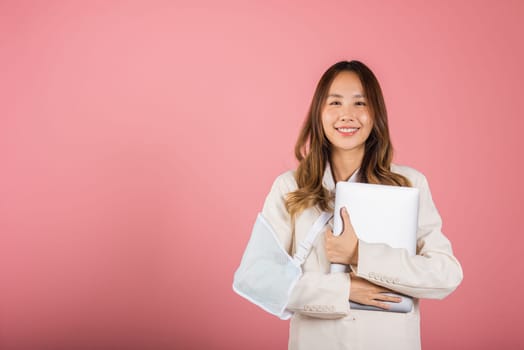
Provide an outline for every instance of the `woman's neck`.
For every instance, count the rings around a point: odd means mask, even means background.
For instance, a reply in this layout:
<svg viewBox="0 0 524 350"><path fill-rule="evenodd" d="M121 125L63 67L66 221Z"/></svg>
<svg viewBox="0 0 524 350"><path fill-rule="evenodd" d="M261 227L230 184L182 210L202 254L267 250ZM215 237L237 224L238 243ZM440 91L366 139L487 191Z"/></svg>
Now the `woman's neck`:
<svg viewBox="0 0 524 350"><path fill-rule="evenodd" d="M339 181L347 181L353 174L356 170L360 168L362 162L363 156L363 152L353 152L349 153L337 152L333 152L330 159L331 163L332 172L334 177L335 183Z"/></svg>

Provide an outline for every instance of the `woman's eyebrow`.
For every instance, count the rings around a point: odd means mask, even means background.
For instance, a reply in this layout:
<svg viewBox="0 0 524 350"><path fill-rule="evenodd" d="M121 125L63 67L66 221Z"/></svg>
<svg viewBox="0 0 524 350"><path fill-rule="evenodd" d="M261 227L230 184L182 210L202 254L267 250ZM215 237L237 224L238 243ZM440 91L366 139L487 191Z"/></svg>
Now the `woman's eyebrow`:
<svg viewBox="0 0 524 350"><path fill-rule="evenodd" d="M329 94L328 97L342 98L345 97L339 94ZM358 93L353 95L354 98L365 98L365 95L363 95Z"/></svg>

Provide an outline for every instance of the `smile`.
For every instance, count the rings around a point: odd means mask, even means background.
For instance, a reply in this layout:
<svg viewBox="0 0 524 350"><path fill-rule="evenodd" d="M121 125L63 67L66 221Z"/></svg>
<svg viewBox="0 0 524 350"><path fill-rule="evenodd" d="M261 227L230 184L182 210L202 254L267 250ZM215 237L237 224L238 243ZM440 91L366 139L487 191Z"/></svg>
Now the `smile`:
<svg viewBox="0 0 524 350"><path fill-rule="evenodd" d="M345 136L350 136L355 134L360 128L354 128L340 127L335 129L340 133Z"/></svg>
<svg viewBox="0 0 524 350"><path fill-rule="evenodd" d="M358 131L359 128L337 128L337 130L338 130L345 133L355 132Z"/></svg>

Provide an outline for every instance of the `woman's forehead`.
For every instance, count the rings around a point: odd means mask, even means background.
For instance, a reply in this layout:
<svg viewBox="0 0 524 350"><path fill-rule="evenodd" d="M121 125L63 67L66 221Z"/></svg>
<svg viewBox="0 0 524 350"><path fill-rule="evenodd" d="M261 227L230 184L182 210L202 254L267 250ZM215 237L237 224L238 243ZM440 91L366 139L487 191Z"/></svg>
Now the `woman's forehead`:
<svg viewBox="0 0 524 350"><path fill-rule="evenodd" d="M364 90L361 82L359 77L356 73L349 71L344 71L337 74L331 84L328 93L328 97L341 97L339 98L348 97L364 97Z"/></svg>

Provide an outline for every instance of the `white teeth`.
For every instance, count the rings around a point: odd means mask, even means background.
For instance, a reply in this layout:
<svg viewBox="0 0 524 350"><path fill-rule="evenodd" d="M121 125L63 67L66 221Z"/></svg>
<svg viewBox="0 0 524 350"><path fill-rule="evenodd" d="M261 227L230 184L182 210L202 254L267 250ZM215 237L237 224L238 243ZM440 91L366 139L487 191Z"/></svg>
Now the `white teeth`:
<svg viewBox="0 0 524 350"><path fill-rule="evenodd" d="M338 128L339 131L344 132L354 132L358 130L358 128Z"/></svg>

